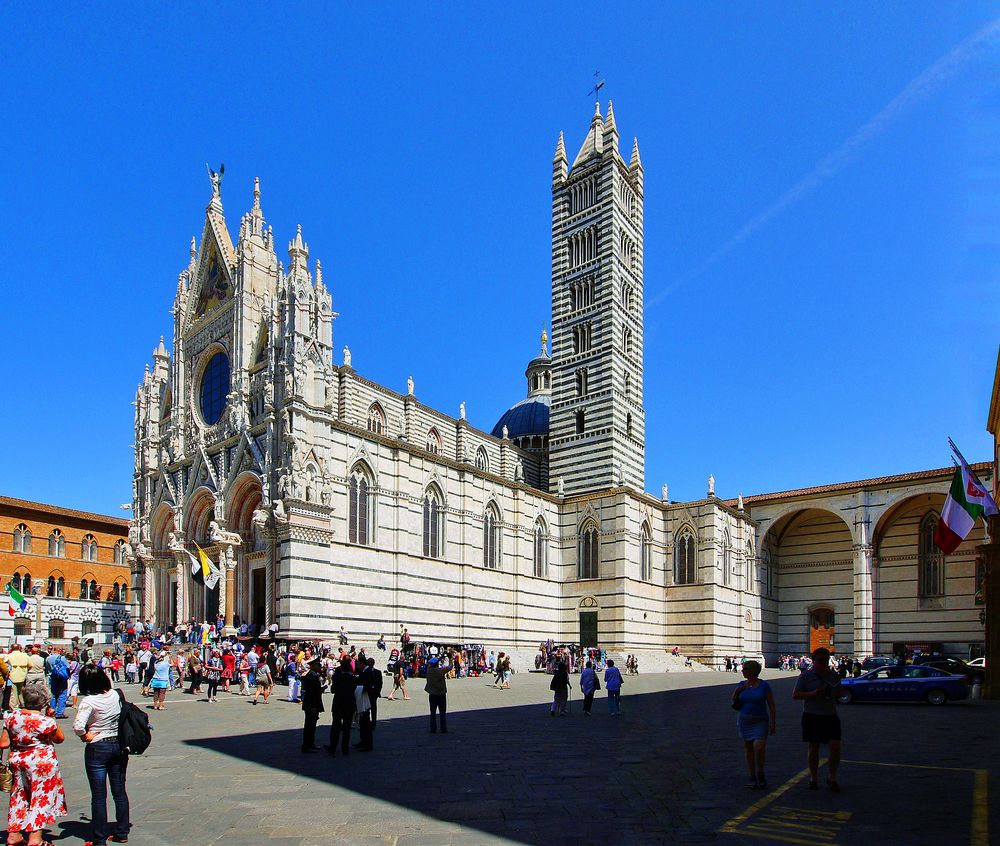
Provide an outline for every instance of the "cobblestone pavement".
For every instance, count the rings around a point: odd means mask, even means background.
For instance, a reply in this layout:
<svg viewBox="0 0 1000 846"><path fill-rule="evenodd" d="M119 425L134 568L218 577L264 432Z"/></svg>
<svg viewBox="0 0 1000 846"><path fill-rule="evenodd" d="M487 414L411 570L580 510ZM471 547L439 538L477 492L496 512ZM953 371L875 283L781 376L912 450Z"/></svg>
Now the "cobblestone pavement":
<svg viewBox="0 0 1000 846"><path fill-rule="evenodd" d="M165 713L150 714L156 731L150 752L129 762L128 784L134 827L129 841L137 846L261 843L270 846L496 844L806 843L811 844L989 844L987 826L1000 833L996 800L988 810L988 776L1000 754L1000 703L977 701L935 708L924 705L855 705L842 708L846 762L841 771L842 794L806 791L804 749L799 739L800 705L790 700L793 675L769 672L779 706L778 733L768 746L771 793L748 790L728 691L736 675L713 673L628 676L621 718L609 718L603 690L589 719L582 714L577 690L570 717L550 718L547 675L516 674L511 690L494 690L485 678L449 682L449 734L429 735L422 683L410 682L411 702L380 700L376 751L343 757L300 754L301 710L279 699L253 708L244 698L223 694L215 705L172 692ZM88 834L89 796L83 769L81 744L71 736L59 751L71 813L51 834L54 841L77 842ZM329 711L320 724L319 743L328 741Z"/></svg>

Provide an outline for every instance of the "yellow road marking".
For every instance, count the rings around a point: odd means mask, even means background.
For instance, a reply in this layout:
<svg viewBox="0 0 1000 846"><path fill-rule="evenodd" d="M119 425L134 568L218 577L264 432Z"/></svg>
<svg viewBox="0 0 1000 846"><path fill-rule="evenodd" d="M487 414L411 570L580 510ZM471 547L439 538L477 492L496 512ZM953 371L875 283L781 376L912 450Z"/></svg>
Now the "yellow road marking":
<svg viewBox="0 0 1000 846"><path fill-rule="evenodd" d="M729 820L719 829L719 833L732 833L736 831L737 827L791 789L796 783L810 774L807 767L767 795L750 806L746 810ZM819 764L820 768L827 762L824 758Z"/></svg>
<svg viewBox="0 0 1000 846"><path fill-rule="evenodd" d="M958 772L976 773L985 771L972 768L966 768L946 767L927 765L905 764L870 761L865 761L842 759L842 763L900 768L911 769L925 769Z"/></svg>
<svg viewBox="0 0 1000 846"><path fill-rule="evenodd" d="M989 846L988 825L988 801L987 797L988 783L988 770L975 770L975 780L973 794L973 802L971 826L971 846Z"/></svg>

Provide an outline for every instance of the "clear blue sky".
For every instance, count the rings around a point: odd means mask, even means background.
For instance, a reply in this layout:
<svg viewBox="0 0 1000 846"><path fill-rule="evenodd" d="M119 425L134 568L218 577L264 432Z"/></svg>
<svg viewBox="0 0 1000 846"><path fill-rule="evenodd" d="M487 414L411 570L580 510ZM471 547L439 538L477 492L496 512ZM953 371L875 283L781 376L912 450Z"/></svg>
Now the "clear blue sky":
<svg viewBox="0 0 1000 846"><path fill-rule="evenodd" d="M973 460L990 456L985 424L996 354L1000 272L1000 43L995 39L969 50L866 132L861 129L942 57L1000 15L998 4L875 3L869 4L549 4L543 8L447 4L413 13L402 3L362 12L352 5L226 5L49 7L13 2L0 10L3 133L0 180L5 318L0 344L5 400L0 418L0 493L111 513L130 498L133 394L161 333L170 339L172 294L211 193L204 164L225 162L224 203L234 236L259 174L265 214L283 247L300 224L334 297L336 350L348 344L361 374L401 391L412 373L420 400L454 415L464 399L472 422L485 430L526 391L522 372L550 318L550 163L560 129L575 156L593 112L592 73L602 70L625 144L638 135L645 169L647 490L669 482L673 499L699 498L712 471L721 495L762 492L946 465L949 433Z"/></svg>

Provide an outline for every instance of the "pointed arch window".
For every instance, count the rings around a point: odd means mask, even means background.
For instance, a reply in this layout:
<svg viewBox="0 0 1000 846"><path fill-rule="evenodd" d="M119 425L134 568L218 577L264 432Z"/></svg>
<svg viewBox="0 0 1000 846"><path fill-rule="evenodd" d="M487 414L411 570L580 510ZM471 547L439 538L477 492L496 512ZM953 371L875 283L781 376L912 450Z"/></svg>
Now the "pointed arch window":
<svg viewBox="0 0 1000 846"><path fill-rule="evenodd" d="M756 557L755 557L752 543L748 541L746 549L744 565L744 589L748 592L752 592L754 585L754 575L756 571Z"/></svg>
<svg viewBox="0 0 1000 846"><path fill-rule="evenodd" d="M577 370L575 375L576 381L576 391L577 397L584 397L588 391L588 376L586 367Z"/></svg>
<svg viewBox="0 0 1000 846"><path fill-rule="evenodd" d="M633 339L632 341L632 332L630 328L626 327L623 332L622 345L622 353L627 356L632 356Z"/></svg>
<svg viewBox="0 0 1000 846"><path fill-rule="evenodd" d="M27 526L22 523L15 528L13 535L13 551L21 553L31 553L31 533Z"/></svg>
<svg viewBox="0 0 1000 846"><path fill-rule="evenodd" d="M50 535L48 541L48 555L51 557L65 557L65 538L59 529L55 529Z"/></svg>
<svg viewBox="0 0 1000 846"><path fill-rule="evenodd" d="M641 532L640 546L641 578L644 581L651 581L653 572L652 561L652 544L651 531L648 523L644 523Z"/></svg>
<svg viewBox="0 0 1000 846"><path fill-rule="evenodd" d="M427 490L423 502L423 553L424 557L437 558L441 557L443 546L443 502L440 494L434 486Z"/></svg>
<svg viewBox="0 0 1000 846"><path fill-rule="evenodd" d="M578 576L582 579L598 578L600 561L600 533L597 525L592 521L584 525L578 538Z"/></svg>
<svg viewBox="0 0 1000 846"><path fill-rule="evenodd" d="M548 556L548 534L546 526L542 519L538 518L535 523L534 532L533 554L534 572L534 576L542 578L547 576Z"/></svg>
<svg viewBox="0 0 1000 846"><path fill-rule="evenodd" d="M490 468L489 458L486 449L481 445L476 452L475 464L477 469L485 472L489 472Z"/></svg>
<svg viewBox="0 0 1000 846"><path fill-rule="evenodd" d="M30 594L32 589L32 582L30 574L26 573L15 573L11 579L10 585L17 591L26 596Z"/></svg>
<svg viewBox="0 0 1000 846"><path fill-rule="evenodd" d="M81 543L81 558L83 561L96 562L98 553L98 545L96 540L93 535L88 533L83 539Z"/></svg>
<svg viewBox="0 0 1000 846"><path fill-rule="evenodd" d="M483 525L484 541L484 567L491 569L499 569L502 539L501 534L501 516L495 504L490 503L485 512Z"/></svg>
<svg viewBox="0 0 1000 846"><path fill-rule="evenodd" d="M674 584L694 584L696 579L695 555L696 551L696 543L694 535L690 531L685 529L676 537L674 545Z"/></svg>
<svg viewBox="0 0 1000 846"><path fill-rule="evenodd" d="M933 511L929 511L921 521L919 531L918 564L918 582L919 598L925 598L943 596L945 592L945 556L934 542L934 536L940 521L939 515Z"/></svg>
<svg viewBox="0 0 1000 846"><path fill-rule="evenodd" d="M371 492L372 484L371 477L364 465L358 464L353 469L350 477L349 504L349 542L361 545L368 545L372 542L374 533L374 497Z"/></svg>
<svg viewBox="0 0 1000 846"><path fill-rule="evenodd" d="M46 595L50 597L59 598L65 597L65 581L63 577L53 574L48 577Z"/></svg>
<svg viewBox="0 0 1000 846"><path fill-rule="evenodd" d="M117 564L122 565L126 564L125 551L125 540L119 539L114 546L114 562Z"/></svg>
<svg viewBox="0 0 1000 846"><path fill-rule="evenodd" d="M367 427L370 432L381 435L385 433L386 425L385 415L378 403L373 403L370 407L368 412Z"/></svg>
<svg viewBox="0 0 1000 846"><path fill-rule="evenodd" d="M442 445L440 434L438 433L437 429L432 427L427 433L426 442L426 451L433 454L440 454Z"/></svg>

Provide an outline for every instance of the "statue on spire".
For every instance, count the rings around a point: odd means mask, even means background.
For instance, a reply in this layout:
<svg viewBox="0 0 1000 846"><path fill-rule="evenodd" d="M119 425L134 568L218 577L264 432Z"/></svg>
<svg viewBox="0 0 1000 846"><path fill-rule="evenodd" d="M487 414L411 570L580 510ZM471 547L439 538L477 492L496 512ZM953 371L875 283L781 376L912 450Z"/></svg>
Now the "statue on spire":
<svg viewBox="0 0 1000 846"><path fill-rule="evenodd" d="M224 164L220 164L219 172L214 171L206 162L206 166L212 185L212 196L213 200L217 198L221 200L221 184L224 174Z"/></svg>

